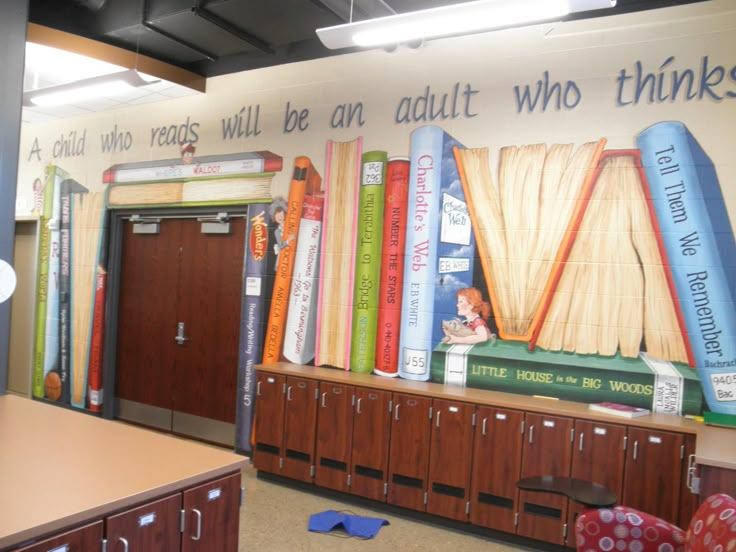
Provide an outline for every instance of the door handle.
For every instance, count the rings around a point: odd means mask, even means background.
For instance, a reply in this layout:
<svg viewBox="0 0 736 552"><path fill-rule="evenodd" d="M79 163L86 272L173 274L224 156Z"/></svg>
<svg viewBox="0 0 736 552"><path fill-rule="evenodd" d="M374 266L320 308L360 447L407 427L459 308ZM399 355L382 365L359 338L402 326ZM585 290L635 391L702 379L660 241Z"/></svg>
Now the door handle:
<svg viewBox="0 0 736 552"><path fill-rule="evenodd" d="M178 322L177 329L177 334L175 340L178 345L183 345L190 338L185 337L184 333L185 329L185 325L184 322Z"/></svg>
<svg viewBox="0 0 736 552"><path fill-rule="evenodd" d="M196 514L197 518L197 531L196 536L190 536L191 540L197 541L200 540L201 536L202 516L201 512L197 509L192 508L194 509L191 510Z"/></svg>
<svg viewBox="0 0 736 552"><path fill-rule="evenodd" d="M128 552L129 548L129 544L127 540L123 537L118 537L118 541L122 543L124 548L123 547L124 552Z"/></svg>

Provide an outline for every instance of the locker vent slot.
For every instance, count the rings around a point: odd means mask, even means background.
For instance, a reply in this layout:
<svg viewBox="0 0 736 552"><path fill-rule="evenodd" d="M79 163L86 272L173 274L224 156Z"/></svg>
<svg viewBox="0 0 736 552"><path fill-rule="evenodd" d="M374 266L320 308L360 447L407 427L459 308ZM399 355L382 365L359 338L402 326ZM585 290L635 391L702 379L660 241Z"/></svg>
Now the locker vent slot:
<svg viewBox="0 0 736 552"><path fill-rule="evenodd" d="M324 457L320 457L319 462L321 467L325 467L331 469L342 471L347 471L347 463L332 459Z"/></svg>
<svg viewBox="0 0 736 552"><path fill-rule="evenodd" d="M264 443L256 442L256 449L257 451L276 456L280 455L279 454L279 447L277 446L269 445Z"/></svg>
<svg viewBox="0 0 736 552"><path fill-rule="evenodd" d="M562 513L560 509L548 507L536 504L525 502L524 505L524 512L530 514L553 519L560 520L562 519Z"/></svg>
<svg viewBox="0 0 736 552"><path fill-rule="evenodd" d="M373 479L383 480L384 474L382 470L375 469L359 465L355 465L355 475L358 475Z"/></svg>
<svg viewBox="0 0 736 552"><path fill-rule="evenodd" d="M286 458L295 460L307 463L309 463L311 456L308 454L298 451L290 449L286 449L285 454Z"/></svg>
<svg viewBox="0 0 736 552"><path fill-rule="evenodd" d="M513 509L514 503L513 499L508 498L490 494L486 493L478 492L478 502L482 504L488 505L511 510Z"/></svg>
<svg viewBox="0 0 736 552"><path fill-rule="evenodd" d="M453 486L432 482L432 492L435 493L457 498L465 498L465 489L460 487Z"/></svg>
<svg viewBox="0 0 736 552"><path fill-rule="evenodd" d="M419 489L423 489L423 482L421 479L405 476L398 474L394 474L392 477L392 482L397 485L400 485Z"/></svg>

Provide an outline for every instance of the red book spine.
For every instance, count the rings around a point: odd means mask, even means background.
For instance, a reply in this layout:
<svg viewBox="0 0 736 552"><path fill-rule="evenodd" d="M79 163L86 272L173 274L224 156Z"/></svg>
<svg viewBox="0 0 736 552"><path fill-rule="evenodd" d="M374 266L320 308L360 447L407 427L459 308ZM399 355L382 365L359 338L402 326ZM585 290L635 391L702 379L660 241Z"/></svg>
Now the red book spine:
<svg viewBox="0 0 736 552"><path fill-rule="evenodd" d="M101 410L103 399L103 392L102 369L105 320L106 272L103 267L98 267L98 272L96 280L95 301L93 313L92 331L88 374L89 402L89 409L96 412Z"/></svg>
<svg viewBox="0 0 736 552"><path fill-rule="evenodd" d="M387 167L384 207L384 221L376 341L376 374L393 377L398 376L399 350L399 331L400 327L406 233L410 163L408 158L389 158Z"/></svg>
<svg viewBox="0 0 736 552"><path fill-rule="evenodd" d="M260 172L278 172L282 170L283 166L283 159L281 156L269 151L259 151L255 153L258 153L263 159L263 170Z"/></svg>

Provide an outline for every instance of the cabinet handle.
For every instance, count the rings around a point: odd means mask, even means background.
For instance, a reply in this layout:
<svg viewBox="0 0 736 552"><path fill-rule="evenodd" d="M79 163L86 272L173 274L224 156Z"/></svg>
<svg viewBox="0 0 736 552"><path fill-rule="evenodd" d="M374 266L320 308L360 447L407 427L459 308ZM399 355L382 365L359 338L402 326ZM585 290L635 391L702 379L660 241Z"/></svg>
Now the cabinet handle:
<svg viewBox="0 0 736 552"><path fill-rule="evenodd" d="M288 386L287 391L287 401L291 401L291 396L292 386Z"/></svg>
<svg viewBox="0 0 736 552"><path fill-rule="evenodd" d="M122 537L118 537L118 541L121 542L122 542L124 548L123 549L124 552L128 552L129 548L129 545L128 540Z"/></svg>
<svg viewBox="0 0 736 552"><path fill-rule="evenodd" d="M361 412L361 404L362 398L359 398L357 401L357 409L356 409L358 414L362 413Z"/></svg>
<svg viewBox="0 0 736 552"><path fill-rule="evenodd" d="M533 444L533 437L534 429L534 425L531 425L529 429L529 441L530 445Z"/></svg>
<svg viewBox="0 0 736 552"><path fill-rule="evenodd" d="M483 418L482 425L482 435L485 436L486 436L486 432L487 422L488 418L486 417L487 418Z"/></svg>
<svg viewBox="0 0 736 552"><path fill-rule="evenodd" d="M397 404L395 408L395 420L398 421L399 419L399 412L400 404Z"/></svg>
<svg viewBox="0 0 736 552"><path fill-rule="evenodd" d="M585 433L581 433L579 439L579 451L583 452L584 434Z"/></svg>
<svg viewBox="0 0 736 552"><path fill-rule="evenodd" d="M689 490L695 494L697 494L693 488L693 480L697 467L695 463L695 454L690 454L688 457L688 463L686 481L686 485Z"/></svg>
<svg viewBox="0 0 736 552"><path fill-rule="evenodd" d="M193 508L192 510L197 516L197 524L196 528L197 530L196 537L191 535L190 539L196 541L200 540L201 536L202 515L200 511L196 509Z"/></svg>
<svg viewBox="0 0 736 552"><path fill-rule="evenodd" d="M637 459L638 447L638 440L634 442L633 453L633 460L635 460Z"/></svg>
<svg viewBox="0 0 736 552"><path fill-rule="evenodd" d="M261 396L261 381L258 381L257 383L257 387L256 394L257 396Z"/></svg>
<svg viewBox="0 0 736 552"><path fill-rule="evenodd" d="M436 421L436 427L439 428L440 426L440 419L441 411L438 410L437 412Z"/></svg>
<svg viewBox="0 0 736 552"><path fill-rule="evenodd" d="M322 397L321 404L324 409L326 406L326 392L323 392L322 395Z"/></svg>

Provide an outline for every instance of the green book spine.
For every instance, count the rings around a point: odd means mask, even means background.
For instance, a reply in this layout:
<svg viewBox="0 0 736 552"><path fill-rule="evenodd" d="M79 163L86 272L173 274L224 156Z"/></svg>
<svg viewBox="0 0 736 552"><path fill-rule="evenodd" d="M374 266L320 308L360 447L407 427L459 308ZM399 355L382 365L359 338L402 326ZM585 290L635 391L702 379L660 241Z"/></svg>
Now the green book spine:
<svg viewBox="0 0 736 552"><path fill-rule="evenodd" d="M51 231L49 227L49 222L52 216L55 174L56 170L55 166L49 166L46 170L43 194L43 206L40 219L38 258L36 317L36 326L34 344L32 391L33 397L44 398L44 374L47 306L49 279L49 266L51 239Z"/></svg>
<svg viewBox="0 0 736 552"><path fill-rule="evenodd" d="M353 292L353 309L350 356L350 369L355 372L366 373L372 372L375 366L375 353L378 310L378 293L380 282L380 268L383 222L383 207L386 175L387 153L383 151L370 151L362 154L361 178L360 182L355 263L355 274Z"/></svg>
<svg viewBox="0 0 736 552"><path fill-rule="evenodd" d="M638 358L609 357L537 350L529 352L526 343L511 341L501 341L494 343L488 342L475 345L440 345L433 350L431 366L432 381L436 382L527 395L538 395L572 401L588 403L610 401L649 409L653 412L681 415L701 413L703 404L702 388L696 372L684 364L665 362L650 358L643 352Z"/></svg>

